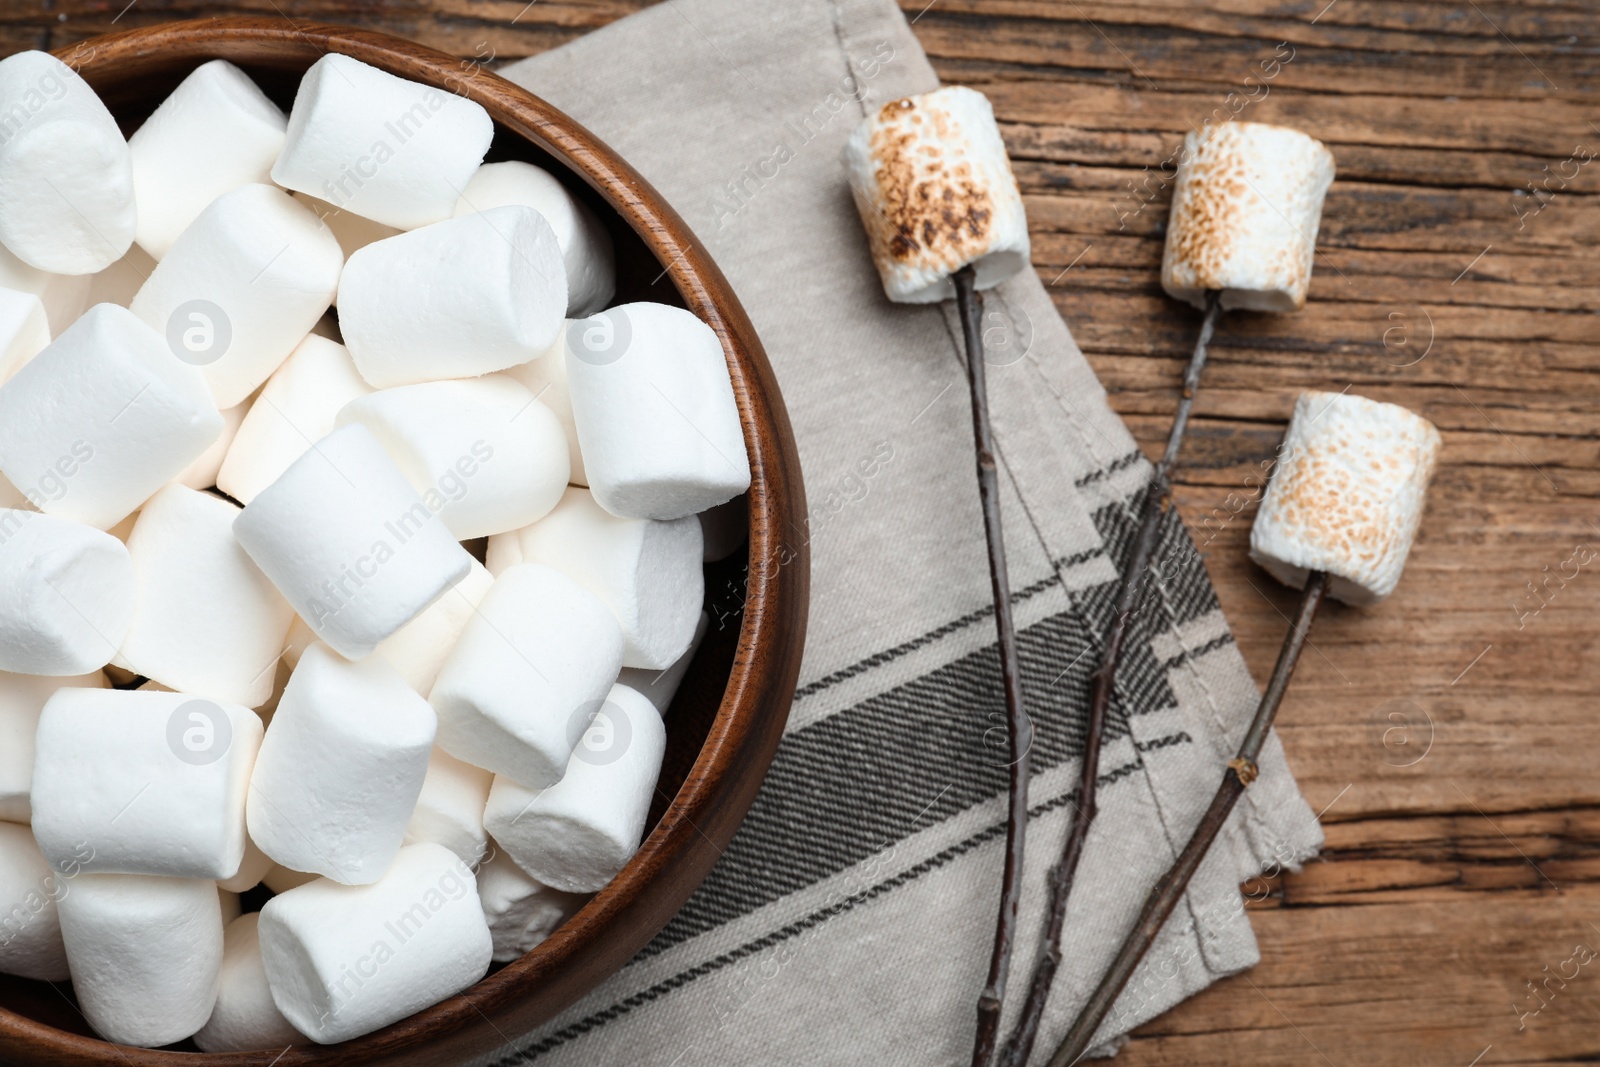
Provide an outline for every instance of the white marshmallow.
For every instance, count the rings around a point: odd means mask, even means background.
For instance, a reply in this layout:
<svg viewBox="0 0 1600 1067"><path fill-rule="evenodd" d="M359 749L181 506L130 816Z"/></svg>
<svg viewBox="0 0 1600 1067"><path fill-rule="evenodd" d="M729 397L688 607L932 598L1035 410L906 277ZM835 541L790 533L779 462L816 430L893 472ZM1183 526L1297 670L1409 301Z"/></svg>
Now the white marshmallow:
<svg viewBox="0 0 1600 1067"><path fill-rule="evenodd" d="M105 529L118 523L205 451L222 432L222 420L198 372L174 358L163 339L126 309L102 303L89 311L0 388L0 465L8 479L43 511Z"/></svg>
<svg viewBox="0 0 1600 1067"><path fill-rule="evenodd" d="M133 241L136 213L129 149L111 113L82 78L62 61L44 52L26 50L0 61L0 98L8 106L0 118L0 241L15 255L40 270L73 275L93 274L121 258Z"/></svg>
<svg viewBox="0 0 1600 1067"><path fill-rule="evenodd" d="M543 884L568 892L596 892L615 876L639 848L665 749L665 730L661 716L644 696L619 684L611 689L558 783L541 791L529 789L501 775L495 778L484 816L486 828L524 871Z"/></svg>
<svg viewBox="0 0 1600 1067"><path fill-rule="evenodd" d="M74 880L58 905L77 1003L91 1026L108 1041L153 1048L185 1039L199 1030L210 1016L217 997L224 950L224 936L218 892L211 881L115 874L86 874Z"/></svg>
<svg viewBox="0 0 1600 1067"><path fill-rule="evenodd" d="M166 692L63 688L46 703L39 721L31 799L34 832L46 857L59 866L87 844L94 856L83 863L85 871L210 879L229 877L239 870L245 851L245 795L263 731L259 718L250 709Z"/></svg>
<svg viewBox="0 0 1600 1067"><path fill-rule="evenodd" d="M159 261L200 212L220 196L244 185L270 183L271 170L284 143L287 118L244 72L226 60L207 61L188 75L128 140L138 212L135 241Z"/></svg>
<svg viewBox="0 0 1600 1067"><path fill-rule="evenodd" d="M101 303L111 303L127 307L154 269L157 260L136 244L120 259L103 270L87 278L87 296L84 306L91 306Z"/></svg>
<svg viewBox="0 0 1600 1067"><path fill-rule="evenodd" d="M329 434L298 460L271 486L257 495L234 522L234 535L303 619L335 650L346 657L360 660L468 575L472 559L422 501L368 430L352 425Z"/></svg>
<svg viewBox="0 0 1600 1067"><path fill-rule="evenodd" d="M0 475L0 507L14 509L38 511L28 500L8 479Z"/></svg>
<svg viewBox="0 0 1600 1067"><path fill-rule="evenodd" d="M746 543L749 529L748 496L742 495L698 514L703 537L703 561L708 562L722 561L732 555Z"/></svg>
<svg viewBox="0 0 1600 1067"><path fill-rule="evenodd" d="M138 599L132 624L119 650L118 665L184 693L256 707L271 698L276 668L293 615L292 609L236 541L231 527L241 508L214 495L171 484L145 504L128 543L137 583Z"/></svg>
<svg viewBox="0 0 1600 1067"><path fill-rule="evenodd" d="M370 430L455 538L463 540L511 531L534 522L556 506L566 487L570 467L564 434L556 416L521 385L506 375L489 375L481 378L433 382L382 390L349 402L337 417L340 426L358 423Z"/></svg>
<svg viewBox="0 0 1600 1067"><path fill-rule="evenodd" d="M297 1029L318 1043L334 1043L367 1034L468 988L486 974L494 950L470 868L446 848L428 842L403 848L387 874L373 886L348 887L321 879L268 900L261 913L260 938L262 958L276 1005Z"/></svg>
<svg viewBox="0 0 1600 1067"><path fill-rule="evenodd" d="M368 884L382 876L402 844L407 822L423 785L437 725L433 711L384 661L374 658L353 664L317 645L304 653L290 680L254 767L247 810L250 838L277 863L298 871L316 873L346 884Z"/></svg>
<svg viewBox="0 0 1600 1067"><path fill-rule="evenodd" d="M223 423L223 428L217 439L208 448L173 479L175 483L197 490L215 487L223 462L254 402L253 397L240 404L220 412Z"/></svg>
<svg viewBox="0 0 1600 1067"><path fill-rule="evenodd" d="M1024 205L990 103L983 94L965 87L952 86L887 103L853 130L841 157L885 292L892 302L933 303L954 297L953 275L965 265L975 266L977 289L989 289L1030 266L1030 249Z"/></svg>
<svg viewBox="0 0 1600 1067"><path fill-rule="evenodd" d="M231 877L219 880L218 885L220 890L233 894L243 893L261 884L266 875L275 865L273 860L260 850L249 837L247 832L244 853L237 873Z"/></svg>
<svg viewBox="0 0 1600 1067"><path fill-rule="evenodd" d="M468 576L439 598L434 604L377 646L376 653L388 662L414 690L426 697L430 693L440 671L466 625L493 584L494 578L484 566L473 559Z"/></svg>
<svg viewBox="0 0 1600 1067"><path fill-rule="evenodd" d="M61 934L57 901L71 889L69 879L52 868L39 850L28 827L0 821L0 972L40 981L63 982L69 975L66 953Z"/></svg>
<svg viewBox="0 0 1600 1067"><path fill-rule="evenodd" d="M1161 285L1171 297L1204 308L1207 290L1221 290L1221 307L1288 312L1304 306L1313 267L1315 242L1325 195L1334 177L1334 158L1323 144L1296 130L1267 124L1235 121L1186 135L1177 170L1161 269Z"/></svg>
<svg viewBox="0 0 1600 1067"><path fill-rule="evenodd" d="M445 664L429 698L439 716L439 745L455 757L537 788L557 782L584 727L583 711L601 700L617 676L622 660L623 638L605 604L574 581L547 567L523 564L500 573Z"/></svg>
<svg viewBox="0 0 1600 1067"><path fill-rule="evenodd" d="M259 912L239 916L226 925L217 999L209 1020L192 1038L202 1052L239 1052L282 1049L305 1042L304 1038L281 1013L274 1002L262 961L259 934Z"/></svg>
<svg viewBox="0 0 1600 1067"><path fill-rule="evenodd" d="M309 873L296 871L280 865L275 865L262 877L262 883L275 894L281 894L305 884L318 880L319 876Z"/></svg>
<svg viewBox="0 0 1600 1067"><path fill-rule="evenodd" d="M569 488L558 506L541 521L513 533L490 538L486 566L497 575L514 563L538 562L559 570L598 596L610 608L626 639L623 666L662 670L679 658L692 640L704 597L701 532L695 516L669 521L618 518L599 507L587 489Z"/></svg>
<svg viewBox="0 0 1600 1067"><path fill-rule="evenodd" d="M487 848L487 836L483 827L482 817L493 776L490 772L463 762L435 746L428 763L427 774L405 833L405 844L432 842L447 847L469 865L476 868Z"/></svg>
<svg viewBox="0 0 1600 1067"><path fill-rule="evenodd" d="M34 512L0 508L0 586L6 593L0 600L0 670L36 675L67 676L94 672L109 662L129 629L135 605L135 573L127 548L112 536L86 526Z"/></svg>
<svg viewBox="0 0 1600 1067"><path fill-rule="evenodd" d="M545 406L555 414L561 425L567 441L570 468L569 484L588 486L572 411L568 381L566 356L568 337L573 320L566 320L558 336L540 357L508 369L504 373L522 384Z"/></svg>
<svg viewBox="0 0 1600 1067"><path fill-rule="evenodd" d="M400 78L350 57L331 53L314 62L303 77L289 117L287 141L272 171L272 180L287 188L301 191L388 226L407 230L448 219L460 194L486 153L493 136L493 124L483 106L447 91Z"/></svg>
<svg viewBox="0 0 1600 1067"><path fill-rule="evenodd" d="M744 493L750 487L750 467L739 414L721 344L712 329L688 311L660 304L635 302L575 323L569 330L567 365L572 406L589 485L598 503L614 515L636 518L673 519L700 512Z"/></svg>
<svg viewBox="0 0 1600 1067"><path fill-rule="evenodd" d="M566 280L560 250L550 226L536 211L525 207L505 207L436 224L368 245L351 256L340 281L340 329L363 378L379 388L480 375L509 368L535 358L551 345L561 328L566 301Z"/></svg>
<svg viewBox="0 0 1600 1067"><path fill-rule="evenodd" d="M503 851L497 851L478 871L478 885L480 898L493 941L495 962L512 962L536 947L582 907L587 897L555 890L532 879Z"/></svg>
<svg viewBox="0 0 1600 1067"><path fill-rule="evenodd" d="M218 888L219 905L224 928L242 914L242 904L239 893L223 890L219 883Z"/></svg>
<svg viewBox="0 0 1600 1067"><path fill-rule="evenodd" d="M379 223L348 210L341 209L326 201L303 192L293 192L294 198L307 206L328 226L338 240L346 260L356 251L371 243L405 232L400 229Z"/></svg>
<svg viewBox="0 0 1600 1067"><path fill-rule="evenodd" d="M702 610L689 647L680 657L664 670L625 668L619 674L618 683L637 691L646 697L659 712L665 715L688 670L709 626L710 616Z"/></svg>
<svg viewBox="0 0 1600 1067"><path fill-rule="evenodd" d="M315 334L307 335L267 382L235 440L218 474L218 487L245 505L253 501L256 495L279 478L290 465L335 428L335 417L345 404L372 391L361 378L343 345Z"/></svg>
<svg viewBox="0 0 1600 1067"><path fill-rule="evenodd" d="M0 286L31 293L39 297L45 309L52 337L58 336L88 308L98 301L92 299L94 275L68 275L42 271L23 262L0 244Z"/></svg>
<svg viewBox="0 0 1600 1067"><path fill-rule="evenodd" d="M609 304L616 290L613 240L594 214L548 171L527 162L511 161L480 165L458 200L454 213L457 218L503 206L528 206L538 211L551 226L563 255L568 287L568 315L581 318L598 312Z"/></svg>
<svg viewBox="0 0 1600 1067"><path fill-rule="evenodd" d="M37 295L19 290L0 288L0 383L10 379L15 373L48 345L51 339L45 308Z"/></svg>
<svg viewBox="0 0 1600 1067"><path fill-rule="evenodd" d="M1368 605L1387 597L1397 585L1422 518L1426 491L1442 442L1434 424L1404 408L1349 394L1309 392L1300 395L1274 472L1251 531L1251 557L1286 585L1302 589L1311 569L1330 573L1329 595L1351 604Z"/></svg>
<svg viewBox="0 0 1600 1067"><path fill-rule="evenodd" d="M175 242L133 299L129 309L164 336L174 356L201 369L218 407L227 408L242 402L278 368L330 306L344 261L336 238L309 210L275 187L253 183L223 194L206 207Z"/></svg>
<svg viewBox="0 0 1600 1067"><path fill-rule="evenodd" d="M37 727L40 713L45 703L59 688L108 688L109 683L103 673L95 672L75 677L45 677L22 674L0 673L0 820L21 823L31 822L30 797Z"/></svg>

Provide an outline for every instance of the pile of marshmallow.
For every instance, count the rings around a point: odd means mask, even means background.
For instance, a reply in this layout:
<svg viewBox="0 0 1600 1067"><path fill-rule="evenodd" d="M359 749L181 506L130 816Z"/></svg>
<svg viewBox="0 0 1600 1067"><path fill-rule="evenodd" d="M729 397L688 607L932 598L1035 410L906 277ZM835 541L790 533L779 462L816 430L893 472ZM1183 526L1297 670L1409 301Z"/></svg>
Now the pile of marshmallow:
<svg viewBox="0 0 1600 1067"><path fill-rule="evenodd" d="M618 307L609 234L552 175L526 162L483 163L495 127L479 104L333 53L310 66L287 117L238 67L216 60L194 70L128 140L86 82L51 55L29 51L0 63L0 580L0 973L72 984L84 1017L107 1040L147 1047L192 1039L204 1051L267 1049L360 1037L454 994L534 946L617 874L639 847L665 749L664 713L705 629L703 564L739 549L750 467L723 348L709 326L679 307L637 302ZM239 894L263 885L275 895L241 916Z"/></svg>

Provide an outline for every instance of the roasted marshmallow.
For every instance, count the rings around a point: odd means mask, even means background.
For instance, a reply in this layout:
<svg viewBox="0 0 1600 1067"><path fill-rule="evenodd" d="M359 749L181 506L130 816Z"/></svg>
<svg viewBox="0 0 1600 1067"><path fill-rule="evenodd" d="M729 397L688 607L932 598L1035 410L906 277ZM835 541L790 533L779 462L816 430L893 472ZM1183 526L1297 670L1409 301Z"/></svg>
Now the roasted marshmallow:
<svg viewBox="0 0 1600 1067"><path fill-rule="evenodd" d="M665 750L665 729L660 715L643 695L618 684L592 713L593 718L559 782L545 789L530 789L503 776L496 776L484 816L486 828L524 871L543 884L568 892L594 892L603 888L638 850Z"/></svg>
<svg viewBox="0 0 1600 1067"><path fill-rule="evenodd" d="M565 270L555 235L546 221L530 207L504 207L436 224L368 245L351 256L339 283L340 328L362 377L378 388L486 374L526 363L550 347L562 327L567 298Z"/></svg>
<svg viewBox="0 0 1600 1067"><path fill-rule="evenodd" d="M61 60L41 51L24 51L0 60L0 100L7 101L5 136L0 142L0 240L12 253L38 270L84 276L105 268L125 254L134 239L136 212L129 148L112 115L84 80Z"/></svg>
<svg viewBox="0 0 1600 1067"><path fill-rule="evenodd" d="M132 624L121 646L118 665L184 693L256 707L271 698L276 668L294 611L236 541L231 527L241 508L212 494L171 484L143 507L128 543L139 593Z"/></svg>
<svg viewBox="0 0 1600 1067"><path fill-rule="evenodd" d="M512 962L536 947L583 906L586 896L561 892L537 882L518 867L504 851L497 851L477 872L479 895L493 941L495 962Z"/></svg>
<svg viewBox="0 0 1600 1067"><path fill-rule="evenodd" d="M313 213L283 191L267 185L251 183L224 194L211 203L178 238L133 299L130 309L167 339L170 355L200 369L220 409L243 402L279 367L330 306L344 261L337 240Z"/></svg>
<svg viewBox="0 0 1600 1067"><path fill-rule="evenodd" d="M31 799L34 832L45 856L59 866L88 846L93 857L82 861L85 871L208 879L227 878L239 870L245 851L245 795L263 731L259 718L248 708L168 692L62 688L46 703L39 721Z"/></svg>
<svg viewBox="0 0 1600 1067"><path fill-rule="evenodd" d="M408 230L450 218L458 198L486 153L493 136L493 124L483 106L445 90L406 80L349 57L331 52L313 64L303 77L289 117L287 141L271 174L274 181L286 188L301 191L388 226Z"/></svg>
<svg viewBox="0 0 1600 1067"><path fill-rule="evenodd" d="M86 674L107 665L128 632L135 606L135 571L127 548L113 536L80 524L31 511L0 509L0 586L6 593L0 600L0 670L36 675L63 676Z"/></svg>
<svg viewBox="0 0 1600 1067"><path fill-rule="evenodd" d="M198 214L220 196L247 184L270 184L272 167L285 141L286 117L239 68L223 59L205 62L186 77L128 140L137 205L136 242L159 261Z"/></svg>
<svg viewBox="0 0 1600 1067"><path fill-rule="evenodd" d="M590 489L601 506L616 516L673 520L723 503L748 490L751 474L741 422L721 344L709 326L682 308L635 302L574 323L569 329L567 368L572 408Z"/></svg>
<svg viewBox="0 0 1600 1067"><path fill-rule="evenodd" d="M1235 121L1186 135L1177 170L1162 265L1161 284L1171 297L1204 308L1207 291L1220 290L1221 307L1264 311L1291 311L1304 306L1313 267L1314 249L1324 198L1334 176L1334 158L1322 143L1296 130L1267 124Z"/></svg>
<svg viewBox="0 0 1600 1067"><path fill-rule="evenodd" d="M613 240L594 214L548 171L527 162L511 161L481 165L459 198L454 211L456 218L504 206L528 206L538 211L550 224L563 255L568 286L568 315L583 318L605 308L616 291Z"/></svg>
<svg viewBox="0 0 1600 1067"><path fill-rule="evenodd" d="M618 684L634 689L646 697L659 712L665 715L688 670L699 647L709 627L710 617L702 610L689 648L665 670L625 668L619 673Z"/></svg>
<svg viewBox="0 0 1600 1067"><path fill-rule="evenodd" d="M198 371L174 358L163 338L128 310L103 303L89 311L0 388L0 469L40 510L106 530L120 521L207 450L222 432L222 419Z"/></svg>
<svg viewBox="0 0 1600 1067"><path fill-rule="evenodd" d="M295 609L334 650L351 659L363 658L468 575L472 559L425 504L367 429L351 425L326 436L247 506L234 522L235 537Z"/></svg>
<svg viewBox="0 0 1600 1067"><path fill-rule="evenodd" d="M36 294L0 287L0 383L6 381L50 343L51 337L44 305Z"/></svg>
<svg viewBox="0 0 1600 1067"><path fill-rule="evenodd" d="M262 909L259 931L262 958L276 1005L297 1030L319 1043L333 1043L365 1035L468 988L485 975L494 949L470 868L445 847L425 842L402 849L387 873L373 885L351 887L320 879L270 899Z"/></svg>
<svg viewBox="0 0 1600 1067"><path fill-rule="evenodd" d="M441 668L494 581L489 571L474 559L467 577L450 589L421 614L377 646L376 653L388 662L413 689L425 697L429 694Z"/></svg>
<svg viewBox="0 0 1600 1067"><path fill-rule="evenodd" d="M58 982L69 978L68 962L62 938L57 903L72 888L68 874L73 868L53 869L39 850L28 827L0 821L0 973L41 981Z"/></svg>
<svg viewBox="0 0 1600 1067"><path fill-rule="evenodd" d="M267 382L239 430L217 475L217 487L245 505L279 478L290 465L335 428L335 417L345 404L370 392L342 344L314 334L307 335Z"/></svg>
<svg viewBox="0 0 1600 1067"><path fill-rule="evenodd" d="M584 715L606 695L621 667L623 640L613 616L602 601L569 578L546 566L520 565L502 571L468 624L435 683L430 699L439 717L439 745L457 758L539 789L559 780L585 725Z"/></svg>
<svg viewBox="0 0 1600 1067"><path fill-rule="evenodd" d="M599 597L612 611L625 637L623 666L662 670L678 659L690 644L701 609L704 593L700 523L695 516L669 521L618 518L599 507L587 489L569 488L558 506L542 520L517 532L490 538L487 565L497 575L508 567L521 562L542 563L567 575Z"/></svg>
<svg viewBox="0 0 1600 1067"><path fill-rule="evenodd" d="M189 1038L205 1024L216 1002L224 950L224 932L218 891L212 881L122 874L85 874L73 879L59 902L61 925L78 1006L93 1029L108 1041L137 1046L157 1047Z"/></svg>
<svg viewBox="0 0 1600 1067"><path fill-rule="evenodd" d="M338 425L362 424L372 432L455 538L465 540L515 530L538 520L556 506L568 484L569 462L564 433L557 417L527 389L506 375L489 375L481 378L433 382L382 390L349 402L338 416Z"/></svg>
<svg viewBox="0 0 1600 1067"><path fill-rule="evenodd" d="M1251 532L1251 557L1286 585L1302 589L1311 570L1330 574L1329 595L1351 604L1368 605L1386 598L1397 585L1422 518L1426 492L1442 441L1433 424L1405 408L1349 394L1309 392L1300 395L1274 472Z"/></svg>
<svg viewBox="0 0 1600 1067"><path fill-rule="evenodd" d="M982 93L958 85L891 101L869 116L854 130L843 151L843 162L885 292L892 302L933 303L954 297L953 275L968 264L975 268L977 289L990 289L1029 266L1030 248L1023 202L990 103Z"/></svg>
<svg viewBox="0 0 1600 1067"><path fill-rule="evenodd" d="M436 730L436 717L426 701L407 686L387 663L375 657L354 664L315 645L301 657L278 708L251 777L248 810L249 837L278 864L324 876L345 884L369 884L381 877L401 847L409 817L424 783Z"/></svg>
<svg viewBox="0 0 1600 1067"><path fill-rule="evenodd" d="M487 837L481 820L493 776L490 772L463 762L436 746L428 761L427 774L405 833L405 844L432 842L447 847L469 865L475 867L482 859L487 847Z"/></svg>
<svg viewBox="0 0 1600 1067"><path fill-rule="evenodd" d="M226 925L218 994L212 1014L202 1029L193 1035L195 1044L204 1052L238 1052L281 1049L306 1041L275 1006L262 961L259 937L259 913L249 913L236 918Z"/></svg>
<svg viewBox="0 0 1600 1067"><path fill-rule="evenodd" d="M539 357L509 369L505 373L525 386L540 402L554 413L560 422L567 441L570 467L569 484L588 486L573 416L568 381L566 355L568 336L573 320L568 320L551 346Z"/></svg>
<svg viewBox="0 0 1600 1067"><path fill-rule="evenodd" d="M22 674L0 673L0 820L25 824L31 821L30 797L36 736L40 712L50 697L60 688L106 688L110 685L102 672L73 677L45 677Z"/></svg>

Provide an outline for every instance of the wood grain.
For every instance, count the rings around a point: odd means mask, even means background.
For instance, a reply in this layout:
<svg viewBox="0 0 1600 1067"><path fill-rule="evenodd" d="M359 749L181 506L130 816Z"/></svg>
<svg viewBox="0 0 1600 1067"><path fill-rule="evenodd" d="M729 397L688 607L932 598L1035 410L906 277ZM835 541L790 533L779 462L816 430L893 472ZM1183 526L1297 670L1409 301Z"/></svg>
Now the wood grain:
<svg viewBox="0 0 1600 1067"><path fill-rule="evenodd" d="M1365 613L1334 605L1324 612L1278 723L1291 764L1329 831L1323 859L1274 882L1255 919L1264 961L1137 1032L1120 1064L1363 1064L1576 1063L1600 1060L1600 966L1585 966L1533 1016L1527 984L1561 967L1579 942L1600 948L1600 685L1600 560L1561 583L1537 613L1527 585L1558 571L1579 543L1600 548L1600 256L1600 165L1589 164L1542 202L1528 191L1583 145L1600 149L1600 12L1592 2L1481 0L1129 0L907 0L904 8L942 77L979 87L993 98L1028 199L1036 267L1120 410L1153 456L1165 431L1198 315L1165 299L1156 283L1168 197L1161 173L1187 130L1238 105L1229 93L1255 93L1239 117L1295 125L1327 142L1338 160L1308 308L1291 317L1229 316L1218 332L1177 492L1255 676L1269 670L1294 599L1244 558L1253 505L1234 515L1247 476L1272 454L1298 390L1340 387L1418 408L1441 427L1446 444L1422 533L1398 594ZM644 6L635 0L312 0L250 0L227 8L388 29L458 55L511 59L546 49ZM110 28L222 11L217 3L137 1L56 0L46 12L21 3L0 9L0 46L53 48ZM1282 45L1294 51L1272 79L1245 83Z"/></svg>

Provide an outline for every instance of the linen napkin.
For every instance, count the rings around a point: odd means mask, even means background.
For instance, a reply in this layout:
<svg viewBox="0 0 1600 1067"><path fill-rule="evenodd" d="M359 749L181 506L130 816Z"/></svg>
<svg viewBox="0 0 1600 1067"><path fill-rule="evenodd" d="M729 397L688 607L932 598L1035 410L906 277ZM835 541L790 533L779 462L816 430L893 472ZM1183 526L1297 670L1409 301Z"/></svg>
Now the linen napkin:
<svg viewBox="0 0 1600 1067"><path fill-rule="evenodd" d="M562 1065L965 1064L995 921L1004 841L1003 707L959 333L950 307L890 305L882 293L838 158L849 131L873 108L939 84L903 16L891 0L670 0L501 72L582 121L644 174L696 231L730 279L771 356L798 439L811 515L794 537L811 546L813 600L802 675L784 740L752 810L710 876L680 914L629 966L542 1030L478 1063ZM1045 880L1072 814L1090 682L1150 470L1037 279L1030 271L986 294L989 386L1002 464L1003 505L1028 706L1036 726L1024 900L1005 1030L1022 1002L1047 899ZM1064 961L1035 1055L1046 1059L1207 804L1259 698L1198 558L1174 517L1159 548L1160 581L1124 658L1101 767L1100 809L1070 906ZM1104 1050L1130 1029L1259 957L1238 886L1272 864L1294 866L1321 846L1321 832L1271 738L1258 779L1098 1038Z"/></svg>

